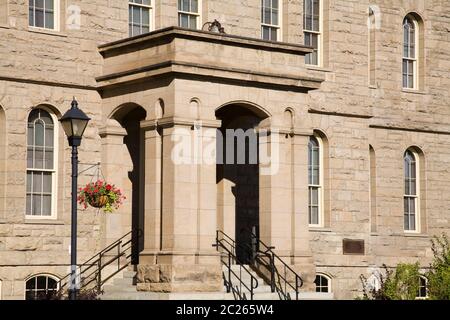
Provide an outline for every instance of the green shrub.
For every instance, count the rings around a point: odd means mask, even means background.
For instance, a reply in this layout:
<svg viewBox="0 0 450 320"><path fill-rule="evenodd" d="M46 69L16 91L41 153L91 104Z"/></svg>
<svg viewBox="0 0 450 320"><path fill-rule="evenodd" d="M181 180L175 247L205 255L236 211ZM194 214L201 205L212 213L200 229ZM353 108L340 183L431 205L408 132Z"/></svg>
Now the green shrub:
<svg viewBox="0 0 450 320"><path fill-rule="evenodd" d="M432 240L432 249L434 257L429 270L426 276L428 280L428 290L429 298L435 300L450 300L450 249L449 240L446 234L443 234L439 237L435 236Z"/></svg>
<svg viewBox="0 0 450 320"><path fill-rule="evenodd" d="M374 287L369 289L366 277L362 274L360 277L363 287L363 299L370 300L414 300L417 296L419 289L419 276L420 276L418 263L412 264L406 264L402 263L396 267L395 271L389 270L387 266L383 265L385 273L379 275L380 288L377 291Z"/></svg>

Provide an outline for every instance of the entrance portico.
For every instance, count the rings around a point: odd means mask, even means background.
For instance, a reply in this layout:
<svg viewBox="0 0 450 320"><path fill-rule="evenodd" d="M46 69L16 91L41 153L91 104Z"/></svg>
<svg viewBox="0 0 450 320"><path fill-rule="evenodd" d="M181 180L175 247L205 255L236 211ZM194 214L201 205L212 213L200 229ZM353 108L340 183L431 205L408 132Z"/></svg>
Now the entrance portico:
<svg viewBox="0 0 450 320"><path fill-rule="evenodd" d="M303 56L312 50L301 46L173 28L169 28L138 37L101 46L100 51L104 57L104 75L97 79L102 89L104 120L109 123L108 117L120 106L139 105L145 112L144 118L139 118L141 143L140 187L138 192L144 199L138 202L136 212L143 212L143 245L139 253L138 278L137 290L165 292L196 291L220 291L222 287L222 271L218 252L212 247L217 229L225 231L240 243L248 243L247 229L253 229L265 243L275 247L277 254L301 273L307 289L314 279L314 270L309 247L307 212L307 142L312 130L299 115L306 114L306 91L318 88L324 76L318 71L305 71ZM226 129L251 129L247 141L256 139L257 163L216 163L216 155L228 145ZM210 56L204 52L217 52ZM104 169L113 175L114 170ZM129 135L126 129L122 136Z"/></svg>

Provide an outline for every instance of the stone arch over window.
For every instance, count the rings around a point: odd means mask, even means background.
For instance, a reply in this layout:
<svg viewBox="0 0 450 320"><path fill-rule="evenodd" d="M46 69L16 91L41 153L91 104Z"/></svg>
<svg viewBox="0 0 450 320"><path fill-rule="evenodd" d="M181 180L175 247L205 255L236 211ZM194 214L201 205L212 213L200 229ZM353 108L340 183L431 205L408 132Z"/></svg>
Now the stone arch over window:
<svg viewBox="0 0 450 320"><path fill-rule="evenodd" d="M424 57L425 52L424 47L424 24L423 20L419 14L414 12L411 12L406 15L403 20L402 27L403 32L402 33L403 38L402 43L402 86L404 89L419 90L423 89L424 85L425 60Z"/></svg>
<svg viewBox="0 0 450 320"><path fill-rule="evenodd" d="M6 121L5 112L0 104L0 219L5 217L5 210L6 188L6 166L7 155L6 132Z"/></svg>
<svg viewBox="0 0 450 320"><path fill-rule="evenodd" d="M41 300L46 299L53 294L57 292L59 283L59 278L53 275L47 274L37 274L39 275L34 275L25 280L25 300Z"/></svg>
<svg viewBox="0 0 450 320"><path fill-rule="evenodd" d="M403 216L404 231L418 233L423 232L427 229L426 212L426 178L425 157L423 151L418 147L414 146L407 149L403 155L404 179Z"/></svg>
<svg viewBox="0 0 450 320"><path fill-rule="evenodd" d="M48 106L41 105L32 109L28 116L27 125L27 150L26 193L26 215L27 219L37 219L41 218L48 219L57 217L57 187L58 181L59 125L57 117L54 111Z"/></svg>
<svg viewBox="0 0 450 320"><path fill-rule="evenodd" d="M313 135L309 137L308 148L308 207L309 225L312 227L329 227L330 223L330 212L329 207L330 203L329 190L329 183L330 183L328 174L329 162L328 140L326 136L322 131L314 130Z"/></svg>
<svg viewBox="0 0 450 320"><path fill-rule="evenodd" d="M332 291L332 280L330 276L323 273L318 273L317 272L316 277L314 282L316 286L316 292L323 293L331 293Z"/></svg>

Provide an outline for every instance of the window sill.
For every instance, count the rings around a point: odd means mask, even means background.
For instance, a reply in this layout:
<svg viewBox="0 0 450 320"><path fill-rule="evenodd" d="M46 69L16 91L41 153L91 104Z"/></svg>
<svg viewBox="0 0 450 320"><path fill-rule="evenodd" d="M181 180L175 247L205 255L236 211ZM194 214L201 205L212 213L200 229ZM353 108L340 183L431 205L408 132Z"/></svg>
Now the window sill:
<svg viewBox="0 0 450 320"><path fill-rule="evenodd" d="M6 24L1 24L0 22L0 28L5 29L10 29L10 26Z"/></svg>
<svg viewBox="0 0 450 320"><path fill-rule="evenodd" d="M32 32L49 35L53 36L66 37L67 37L67 34L61 32L53 29L49 29L34 27L29 26L28 30L31 32Z"/></svg>
<svg viewBox="0 0 450 320"><path fill-rule="evenodd" d="M417 232L406 232L402 235L406 237L417 238L428 238L430 237L426 234Z"/></svg>
<svg viewBox="0 0 450 320"><path fill-rule="evenodd" d="M60 220L44 219L25 219L24 223L27 224L34 225L32 224L39 225L63 225L65 224L64 221Z"/></svg>
<svg viewBox="0 0 450 320"><path fill-rule="evenodd" d="M318 66L313 65L305 64L306 69L310 70L326 72L334 72L330 69Z"/></svg>
<svg viewBox="0 0 450 320"><path fill-rule="evenodd" d="M333 231L332 230L331 228L320 227L317 227L309 226L309 231L312 232L324 232L328 233Z"/></svg>
<svg viewBox="0 0 450 320"><path fill-rule="evenodd" d="M402 92L405 93L416 94L420 95L424 95L427 93L421 90L415 89L410 89L402 88Z"/></svg>

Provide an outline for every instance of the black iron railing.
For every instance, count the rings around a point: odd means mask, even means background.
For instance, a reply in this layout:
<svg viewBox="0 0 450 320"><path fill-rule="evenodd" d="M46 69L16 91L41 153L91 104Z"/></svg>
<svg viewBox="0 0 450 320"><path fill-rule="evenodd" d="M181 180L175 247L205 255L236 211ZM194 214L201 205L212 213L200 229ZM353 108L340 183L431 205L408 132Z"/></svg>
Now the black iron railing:
<svg viewBox="0 0 450 320"><path fill-rule="evenodd" d="M99 252L79 266L79 272L77 276L79 280L79 289L93 289L99 294L101 293L103 284L131 264L132 253L134 244L139 242L137 241L142 235L142 230L135 230L129 232ZM68 289L70 282L71 274L68 274L58 282L58 293L62 294ZM111 270L105 275L103 270L108 266L118 267Z"/></svg>
<svg viewBox="0 0 450 320"><path fill-rule="evenodd" d="M235 298L239 300L248 300L247 293L249 293L249 300L253 300L254 296L254 291L258 286L258 281L247 267L240 263L236 255L236 242L230 237L220 230L216 230L216 244L214 245L218 251L222 250L221 262L227 268L223 273L224 284L228 293L232 292ZM244 281L243 276L249 277L250 283ZM233 264L239 268L238 272L232 269Z"/></svg>
<svg viewBox="0 0 450 320"><path fill-rule="evenodd" d="M254 250L253 248L257 247L257 252L251 253L254 257L253 266L270 284L272 292L277 292L280 298L284 300L292 300L291 292L295 292L295 299L298 300L299 296L299 291L303 284L303 281L301 277L272 250L276 247L266 245L263 241L262 241L250 230L247 231L251 234L252 243L258 243L249 248L249 250ZM263 268L266 270L261 270Z"/></svg>

